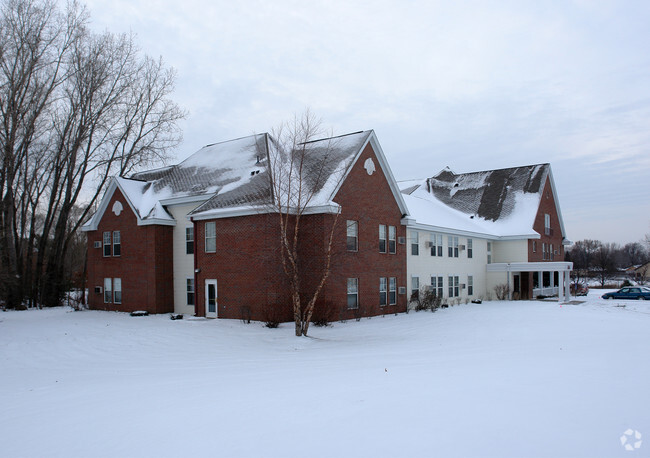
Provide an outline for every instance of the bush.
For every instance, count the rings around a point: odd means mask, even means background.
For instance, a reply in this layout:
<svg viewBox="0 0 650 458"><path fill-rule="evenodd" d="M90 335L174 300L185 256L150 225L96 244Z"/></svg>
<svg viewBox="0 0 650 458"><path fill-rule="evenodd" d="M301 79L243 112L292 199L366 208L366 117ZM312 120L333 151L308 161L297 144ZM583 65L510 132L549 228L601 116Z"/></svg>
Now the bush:
<svg viewBox="0 0 650 458"><path fill-rule="evenodd" d="M631 282L627 279L626 280L625 279L621 285L621 287L624 287L633 286Z"/></svg>
<svg viewBox="0 0 650 458"><path fill-rule="evenodd" d="M336 311L336 306L333 301L324 300L316 302L313 312L311 321L315 326L322 327L327 326L333 321Z"/></svg>
<svg viewBox="0 0 650 458"><path fill-rule="evenodd" d="M280 304L271 304L266 307L264 314L264 322L266 327L272 329L278 328L281 321L280 316L280 311L282 307Z"/></svg>
<svg viewBox="0 0 650 458"><path fill-rule="evenodd" d="M500 284L494 287L494 289L495 295L498 301L499 300L504 300L508 299L509 295L509 288L507 284Z"/></svg>
<svg viewBox="0 0 650 458"><path fill-rule="evenodd" d="M442 297L438 297L435 292L427 287L423 287L418 291L414 291L411 297L410 302L415 304L415 311L428 310L434 312L441 307Z"/></svg>

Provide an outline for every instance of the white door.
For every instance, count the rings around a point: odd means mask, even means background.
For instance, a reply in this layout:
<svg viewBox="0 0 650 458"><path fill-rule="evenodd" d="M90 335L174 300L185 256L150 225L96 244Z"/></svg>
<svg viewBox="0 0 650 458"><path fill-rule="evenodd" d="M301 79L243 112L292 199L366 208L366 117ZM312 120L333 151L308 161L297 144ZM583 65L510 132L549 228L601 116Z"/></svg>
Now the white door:
<svg viewBox="0 0 650 458"><path fill-rule="evenodd" d="M217 280L213 279L209 280L205 280L205 303L206 317L217 318L218 314L217 295Z"/></svg>

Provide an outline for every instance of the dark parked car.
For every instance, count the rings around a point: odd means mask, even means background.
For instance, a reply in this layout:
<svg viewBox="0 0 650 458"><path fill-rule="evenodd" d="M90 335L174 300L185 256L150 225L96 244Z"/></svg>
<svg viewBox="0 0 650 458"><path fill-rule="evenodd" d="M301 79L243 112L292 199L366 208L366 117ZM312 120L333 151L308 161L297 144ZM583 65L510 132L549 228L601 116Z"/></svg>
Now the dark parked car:
<svg viewBox="0 0 650 458"><path fill-rule="evenodd" d="M636 287L632 286L630 287L624 287L617 291L607 293L601 296L604 299L629 299L650 300L650 289L646 287Z"/></svg>

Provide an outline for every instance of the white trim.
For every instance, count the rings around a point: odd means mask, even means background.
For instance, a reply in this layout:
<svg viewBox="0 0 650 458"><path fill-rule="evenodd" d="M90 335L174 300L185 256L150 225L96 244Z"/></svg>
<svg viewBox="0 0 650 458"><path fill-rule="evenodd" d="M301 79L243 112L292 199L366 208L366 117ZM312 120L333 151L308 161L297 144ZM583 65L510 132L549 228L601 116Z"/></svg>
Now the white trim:
<svg viewBox="0 0 650 458"><path fill-rule="evenodd" d="M233 217L267 214L278 214L277 209L272 209L267 205L254 207L250 206L220 209L208 210L195 214L188 215L191 221L195 221ZM306 208L302 213L303 215L327 213L330 214L336 214L340 212L341 208L338 204L332 202L328 204L310 207ZM297 214L295 207L288 210L288 214Z"/></svg>
<svg viewBox="0 0 650 458"><path fill-rule="evenodd" d="M204 194L187 196L162 199L159 201L161 205L167 206L188 204L196 202L197 203L202 203L208 200L213 197L216 193L211 193L208 195Z"/></svg>
<svg viewBox="0 0 650 458"><path fill-rule="evenodd" d="M406 225L410 229L434 232L450 235L455 235L488 240L497 241L522 240L533 239L540 239L541 235L534 231L528 234L502 236L491 234L470 231L460 230L439 226L437 226L414 222L415 220L409 217L402 218L402 225Z"/></svg>
<svg viewBox="0 0 650 458"><path fill-rule="evenodd" d="M492 263L487 265L487 272L526 272L553 271L564 272L573 270L573 262L513 262L511 263Z"/></svg>

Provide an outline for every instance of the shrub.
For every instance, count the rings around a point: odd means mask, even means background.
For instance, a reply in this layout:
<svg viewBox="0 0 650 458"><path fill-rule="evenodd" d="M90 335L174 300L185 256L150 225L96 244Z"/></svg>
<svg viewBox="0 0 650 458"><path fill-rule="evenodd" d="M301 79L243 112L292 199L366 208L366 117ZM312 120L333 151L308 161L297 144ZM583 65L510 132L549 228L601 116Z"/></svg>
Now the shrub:
<svg viewBox="0 0 650 458"><path fill-rule="evenodd" d="M495 297L496 295L497 300L504 300L508 299L509 295L509 288L507 284L499 284L494 287Z"/></svg>
<svg viewBox="0 0 650 458"><path fill-rule="evenodd" d="M322 327L327 326L333 321L337 308L333 301L326 300L316 302L313 312L311 321L315 326Z"/></svg>
<svg viewBox="0 0 650 458"><path fill-rule="evenodd" d="M264 322L266 327L271 329L278 328L281 321L280 316L281 304L271 304L266 307L264 314Z"/></svg>

